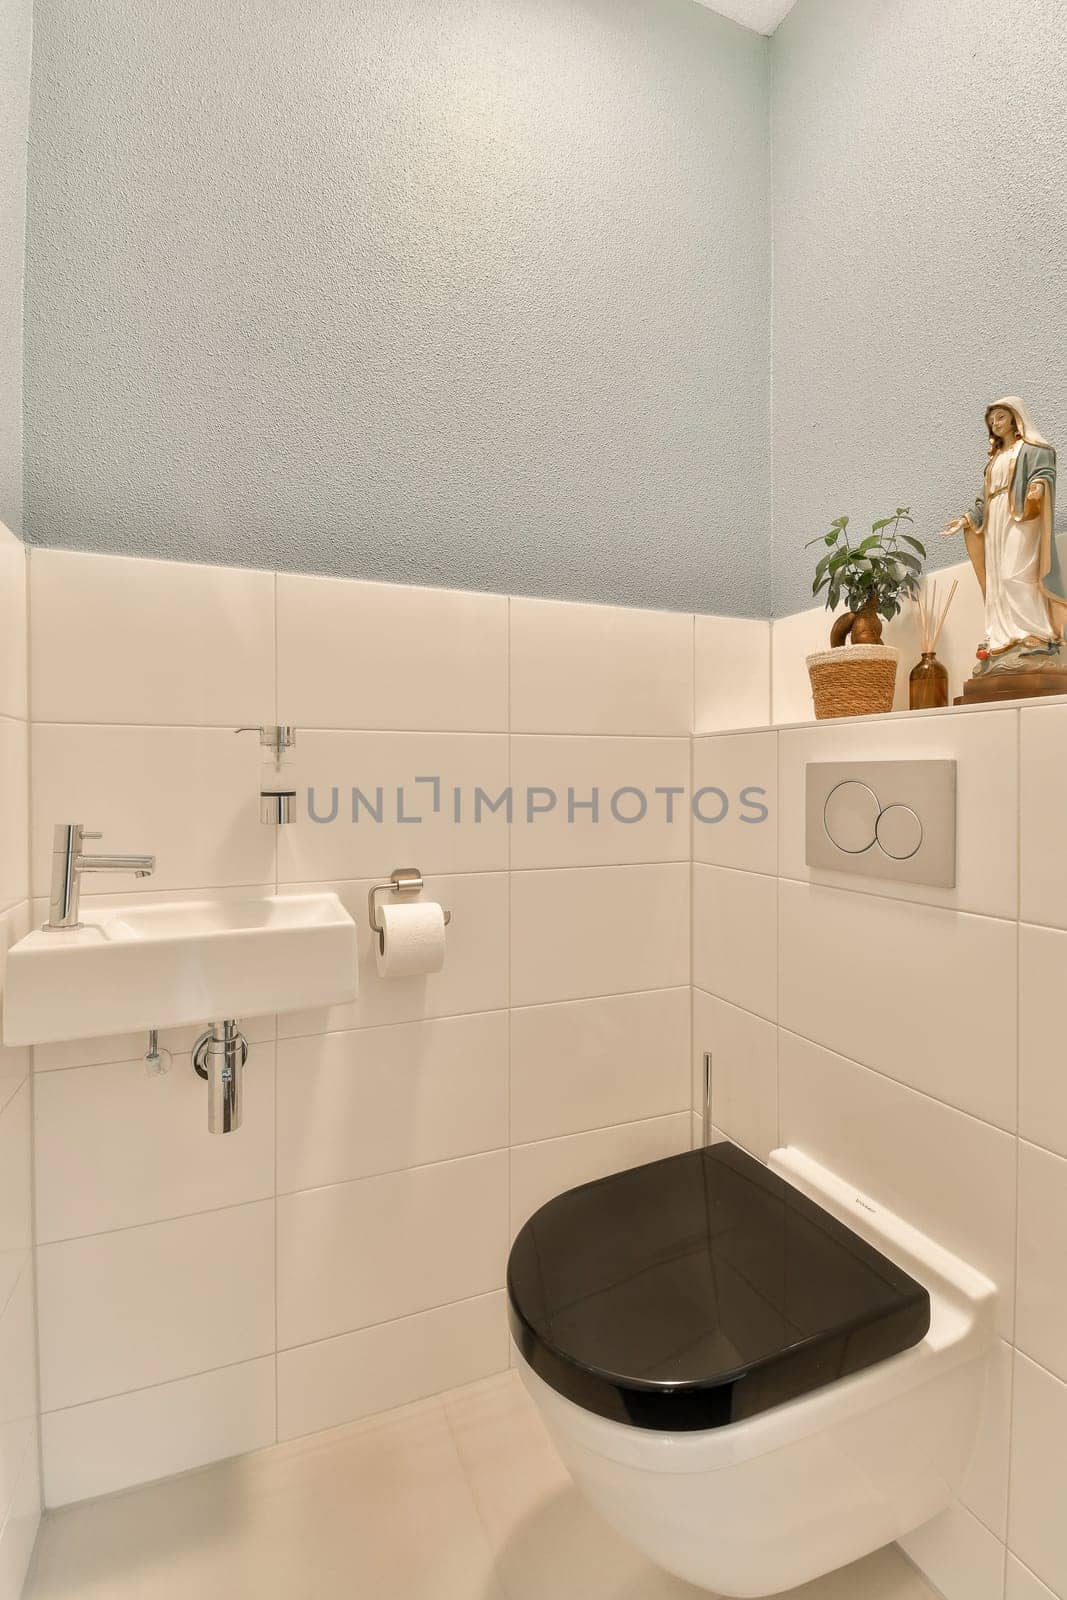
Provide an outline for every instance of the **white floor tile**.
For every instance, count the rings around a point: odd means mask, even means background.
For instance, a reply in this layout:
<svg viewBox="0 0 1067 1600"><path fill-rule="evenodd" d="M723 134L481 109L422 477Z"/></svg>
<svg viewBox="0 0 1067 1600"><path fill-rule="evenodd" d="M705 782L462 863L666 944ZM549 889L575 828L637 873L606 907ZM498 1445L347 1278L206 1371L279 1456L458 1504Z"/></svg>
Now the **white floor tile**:
<svg viewBox="0 0 1067 1600"><path fill-rule="evenodd" d="M493 1561L440 1404L433 1402L373 1423L276 1448L103 1500L54 1512L46 1520L28 1600L266 1600L505 1600L493 1572Z"/></svg>
<svg viewBox="0 0 1067 1600"><path fill-rule="evenodd" d="M515 1373L510 1373L402 1410L104 1499L50 1513L42 1529L38 1558L25 1600L266 1600L504 1600L697 1600L702 1592L656 1569L608 1528L583 1500L559 1461ZM933 1600L933 1593L896 1550L889 1548L776 1600Z"/></svg>
<svg viewBox="0 0 1067 1600"><path fill-rule="evenodd" d="M41 1520L41 1493L36 1428L26 1450L14 1498L0 1532L0 1600L23 1600L27 1592L25 1585Z"/></svg>
<svg viewBox="0 0 1067 1600"><path fill-rule="evenodd" d="M947 1600L1003 1600L1005 1548L982 1523L957 1503L900 1541L900 1547Z"/></svg>

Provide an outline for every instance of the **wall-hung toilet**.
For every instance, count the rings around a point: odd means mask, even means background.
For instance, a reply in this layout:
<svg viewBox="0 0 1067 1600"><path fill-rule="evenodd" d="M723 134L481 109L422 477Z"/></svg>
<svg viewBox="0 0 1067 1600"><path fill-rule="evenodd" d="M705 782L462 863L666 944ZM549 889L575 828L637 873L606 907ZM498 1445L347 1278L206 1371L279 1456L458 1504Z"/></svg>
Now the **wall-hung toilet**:
<svg viewBox="0 0 1067 1600"><path fill-rule="evenodd" d="M658 1565L695 1584L727 1596L755 1597L787 1590L903 1536L942 1510L961 1486L977 1432L995 1339L996 1293L988 1279L797 1151L778 1150L767 1168L730 1144L719 1144L611 1176L556 1197L529 1219L514 1241L508 1268L509 1313L523 1378L574 1480L610 1524Z"/></svg>

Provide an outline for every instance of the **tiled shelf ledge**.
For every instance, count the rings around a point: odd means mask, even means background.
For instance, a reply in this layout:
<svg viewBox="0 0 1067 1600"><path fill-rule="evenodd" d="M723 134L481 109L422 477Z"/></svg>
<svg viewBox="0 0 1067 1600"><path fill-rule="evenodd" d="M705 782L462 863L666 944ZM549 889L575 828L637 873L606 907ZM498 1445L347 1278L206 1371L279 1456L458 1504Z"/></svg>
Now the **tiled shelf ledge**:
<svg viewBox="0 0 1067 1600"><path fill-rule="evenodd" d="M915 710L902 710L863 716L820 719L813 718L798 721L752 725L734 729L726 729L694 734L696 739L726 738L755 733L782 732L801 729L846 727L858 724L895 723L922 718L940 718L953 715L968 716L995 711L1061 706L1067 703L1067 694L1003 700L964 706L953 706Z"/></svg>

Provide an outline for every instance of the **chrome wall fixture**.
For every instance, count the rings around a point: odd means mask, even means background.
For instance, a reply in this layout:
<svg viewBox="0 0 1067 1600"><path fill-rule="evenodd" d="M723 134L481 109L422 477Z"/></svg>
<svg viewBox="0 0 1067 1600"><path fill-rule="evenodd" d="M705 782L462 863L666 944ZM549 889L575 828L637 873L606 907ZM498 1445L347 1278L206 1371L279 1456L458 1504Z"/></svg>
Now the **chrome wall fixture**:
<svg viewBox="0 0 1067 1600"><path fill-rule="evenodd" d="M956 881L956 763L952 760L924 760L812 763L806 767L806 862L808 866L951 889Z"/></svg>
<svg viewBox="0 0 1067 1600"><path fill-rule="evenodd" d="M287 753L295 746L297 729L291 725L255 725L236 728L235 733L255 732L258 736L262 749L270 754L263 757L260 781L259 815L261 823L268 825L288 824L296 821L296 790L286 785L284 769Z"/></svg>
<svg viewBox="0 0 1067 1600"><path fill-rule="evenodd" d="M213 1135L234 1132L241 1126L243 1111L243 1072L248 1057L249 1045L234 1019L215 1022L196 1042L192 1057L194 1069L208 1084L208 1128Z"/></svg>
<svg viewBox="0 0 1067 1600"><path fill-rule="evenodd" d="M390 876L389 881L376 884L370 889L368 897L368 916L371 929L380 938L384 930L378 919L376 898L379 893L390 892L399 896L420 894L425 886L424 879L420 869L416 867L394 869ZM444 910L443 917L446 927L451 921L451 910Z"/></svg>
<svg viewBox="0 0 1067 1600"><path fill-rule="evenodd" d="M85 854L82 849L84 841L101 839L101 833L86 831L82 823L63 823L54 826L50 895L48 920L43 926L46 931L69 931L80 927L79 914L81 879L85 873L127 873L139 878L149 877L155 871L156 859L154 855Z"/></svg>

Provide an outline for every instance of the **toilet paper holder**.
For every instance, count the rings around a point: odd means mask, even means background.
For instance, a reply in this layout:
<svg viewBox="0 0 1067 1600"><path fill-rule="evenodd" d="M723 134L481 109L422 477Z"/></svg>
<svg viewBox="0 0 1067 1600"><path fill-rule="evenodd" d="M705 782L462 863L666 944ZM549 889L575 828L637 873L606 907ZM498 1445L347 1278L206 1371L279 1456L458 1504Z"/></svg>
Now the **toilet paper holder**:
<svg viewBox="0 0 1067 1600"><path fill-rule="evenodd" d="M425 887L423 875L417 867L395 868L388 881L374 885L370 890L368 896L368 912L370 928L380 936L383 930L378 920L376 895L383 892L390 892L397 895L420 894ZM443 917L446 926L451 922L451 910L444 910Z"/></svg>

